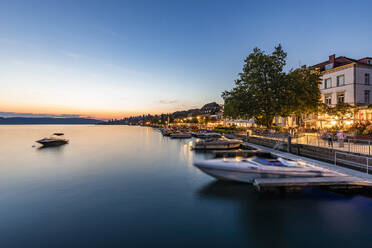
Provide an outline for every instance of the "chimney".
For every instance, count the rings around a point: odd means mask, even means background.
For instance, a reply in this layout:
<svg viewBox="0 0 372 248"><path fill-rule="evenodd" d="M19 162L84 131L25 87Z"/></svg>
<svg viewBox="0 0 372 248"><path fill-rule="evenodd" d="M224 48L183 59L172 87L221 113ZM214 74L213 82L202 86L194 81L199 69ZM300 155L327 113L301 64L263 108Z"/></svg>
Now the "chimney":
<svg viewBox="0 0 372 248"><path fill-rule="evenodd" d="M306 65L302 65L301 67L302 69L306 69Z"/></svg>
<svg viewBox="0 0 372 248"><path fill-rule="evenodd" d="M334 54L329 56L329 61L332 63L336 62L335 61L335 56L337 55Z"/></svg>

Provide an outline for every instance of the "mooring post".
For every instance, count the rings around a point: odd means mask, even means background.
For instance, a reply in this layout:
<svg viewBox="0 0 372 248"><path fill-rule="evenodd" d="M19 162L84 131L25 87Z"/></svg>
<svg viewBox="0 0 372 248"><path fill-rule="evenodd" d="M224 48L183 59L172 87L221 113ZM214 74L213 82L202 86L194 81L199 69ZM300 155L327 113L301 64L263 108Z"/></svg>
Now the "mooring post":
<svg viewBox="0 0 372 248"><path fill-rule="evenodd" d="M370 145L370 139L368 142L369 147L369 151L368 155L370 156L370 149L371 151L370 147L371 143Z"/></svg>
<svg viewBox="0 0 372 248"><path fill-rule="evenodd" d="M291 153L291 141L292 137L290 134L288 137L288 142L287 149L288 153Z"/></svg>

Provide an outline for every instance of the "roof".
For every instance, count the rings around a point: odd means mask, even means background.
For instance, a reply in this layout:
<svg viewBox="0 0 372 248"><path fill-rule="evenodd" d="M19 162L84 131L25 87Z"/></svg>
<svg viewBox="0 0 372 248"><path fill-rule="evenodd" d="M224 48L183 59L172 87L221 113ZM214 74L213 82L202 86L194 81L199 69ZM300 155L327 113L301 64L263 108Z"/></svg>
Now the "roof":
<svg viewBox="0 0 372 248"><path fill-rule="evenodd" d="M362 65L371 66L371 65L366 62L368 59L372 59L371 57L366 57L358 60L350 58L344 56L334 57L334 61L333 63L330 59L326 61L319 63L315 65L311 66L311 68L318 68L322 71L326 71L325 66L329 64L334 63L332 69L342 66L354 63ZM330 58L332 57L331 55Z"/></svg>

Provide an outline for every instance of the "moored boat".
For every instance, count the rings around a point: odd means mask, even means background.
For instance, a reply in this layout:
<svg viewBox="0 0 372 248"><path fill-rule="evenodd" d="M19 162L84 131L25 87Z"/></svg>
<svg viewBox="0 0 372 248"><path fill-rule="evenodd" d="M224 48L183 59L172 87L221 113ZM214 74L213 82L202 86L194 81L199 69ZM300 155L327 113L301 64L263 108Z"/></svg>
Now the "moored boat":
<svg viewBox="0 0 372 248"><path fill-rule="evenodd" d="M173 139L183 139L190 138L193 136L189 133L174 133L170 134L170 137Z"/></svg>
<svg viewBox="0 0 372 248"><path fill-rule="evenodd" d="M337 175L325 169L323 169L311 166L303 162L293 161L272 155L263 157L253 156L249 158L239 159L235 158L229 159L213 159L193 163L198 169L211 176L221 180L251 183L256 179L261 178L272 178L295 177L312 177L335 176Z"/></svg>
<svg viewBox="0 0 372 248"><path fill-rule="evenodd" d="M236 149L240 147L243 142L244 141L238 140L237 140L217 139L209 139L205 140L202 140L198 142L197 141L193 147L194 150L217 150L224 149L222 150L232 149Z"/></svg>
<svg viewBox="0 0 372 248"><path fill-rule="evenodd" d="M44 147L57 146L63 145L68 143L68 141L67 139L51 138L44 138L42 139L36 141L36 142L44 146Z"/></svg>
<svg viewBox="0 0 372 248"><path fill-rule="evenodd" d="M160 129L161 132L163 136L171 136L169 135L173 133L173 132L167 128L162 128L164 129Z"/></svg>
<svg viewBox="0 0 372 248"><path fill-rule="evenodd" d="M221 138L222 136L221 134L217 133L203 133L199 132L201 133L194 133L194 136L198 138L204 139L213 138Z"/></svg>

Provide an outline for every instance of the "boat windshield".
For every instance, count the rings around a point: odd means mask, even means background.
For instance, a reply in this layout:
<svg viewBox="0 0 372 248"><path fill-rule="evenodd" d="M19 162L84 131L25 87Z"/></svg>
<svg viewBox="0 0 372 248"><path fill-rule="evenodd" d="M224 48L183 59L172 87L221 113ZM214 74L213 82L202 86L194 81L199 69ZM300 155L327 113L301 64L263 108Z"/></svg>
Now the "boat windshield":
<svg viewBox="0 0 372 248"><path fill-rule="evenodd" d="M273 166L283 166L287 167L296 166L298 165L294 162L288 161L284 159L280 158L276 159L265 158L259 157L255 157L251 160L262 165Z"/></svg>

